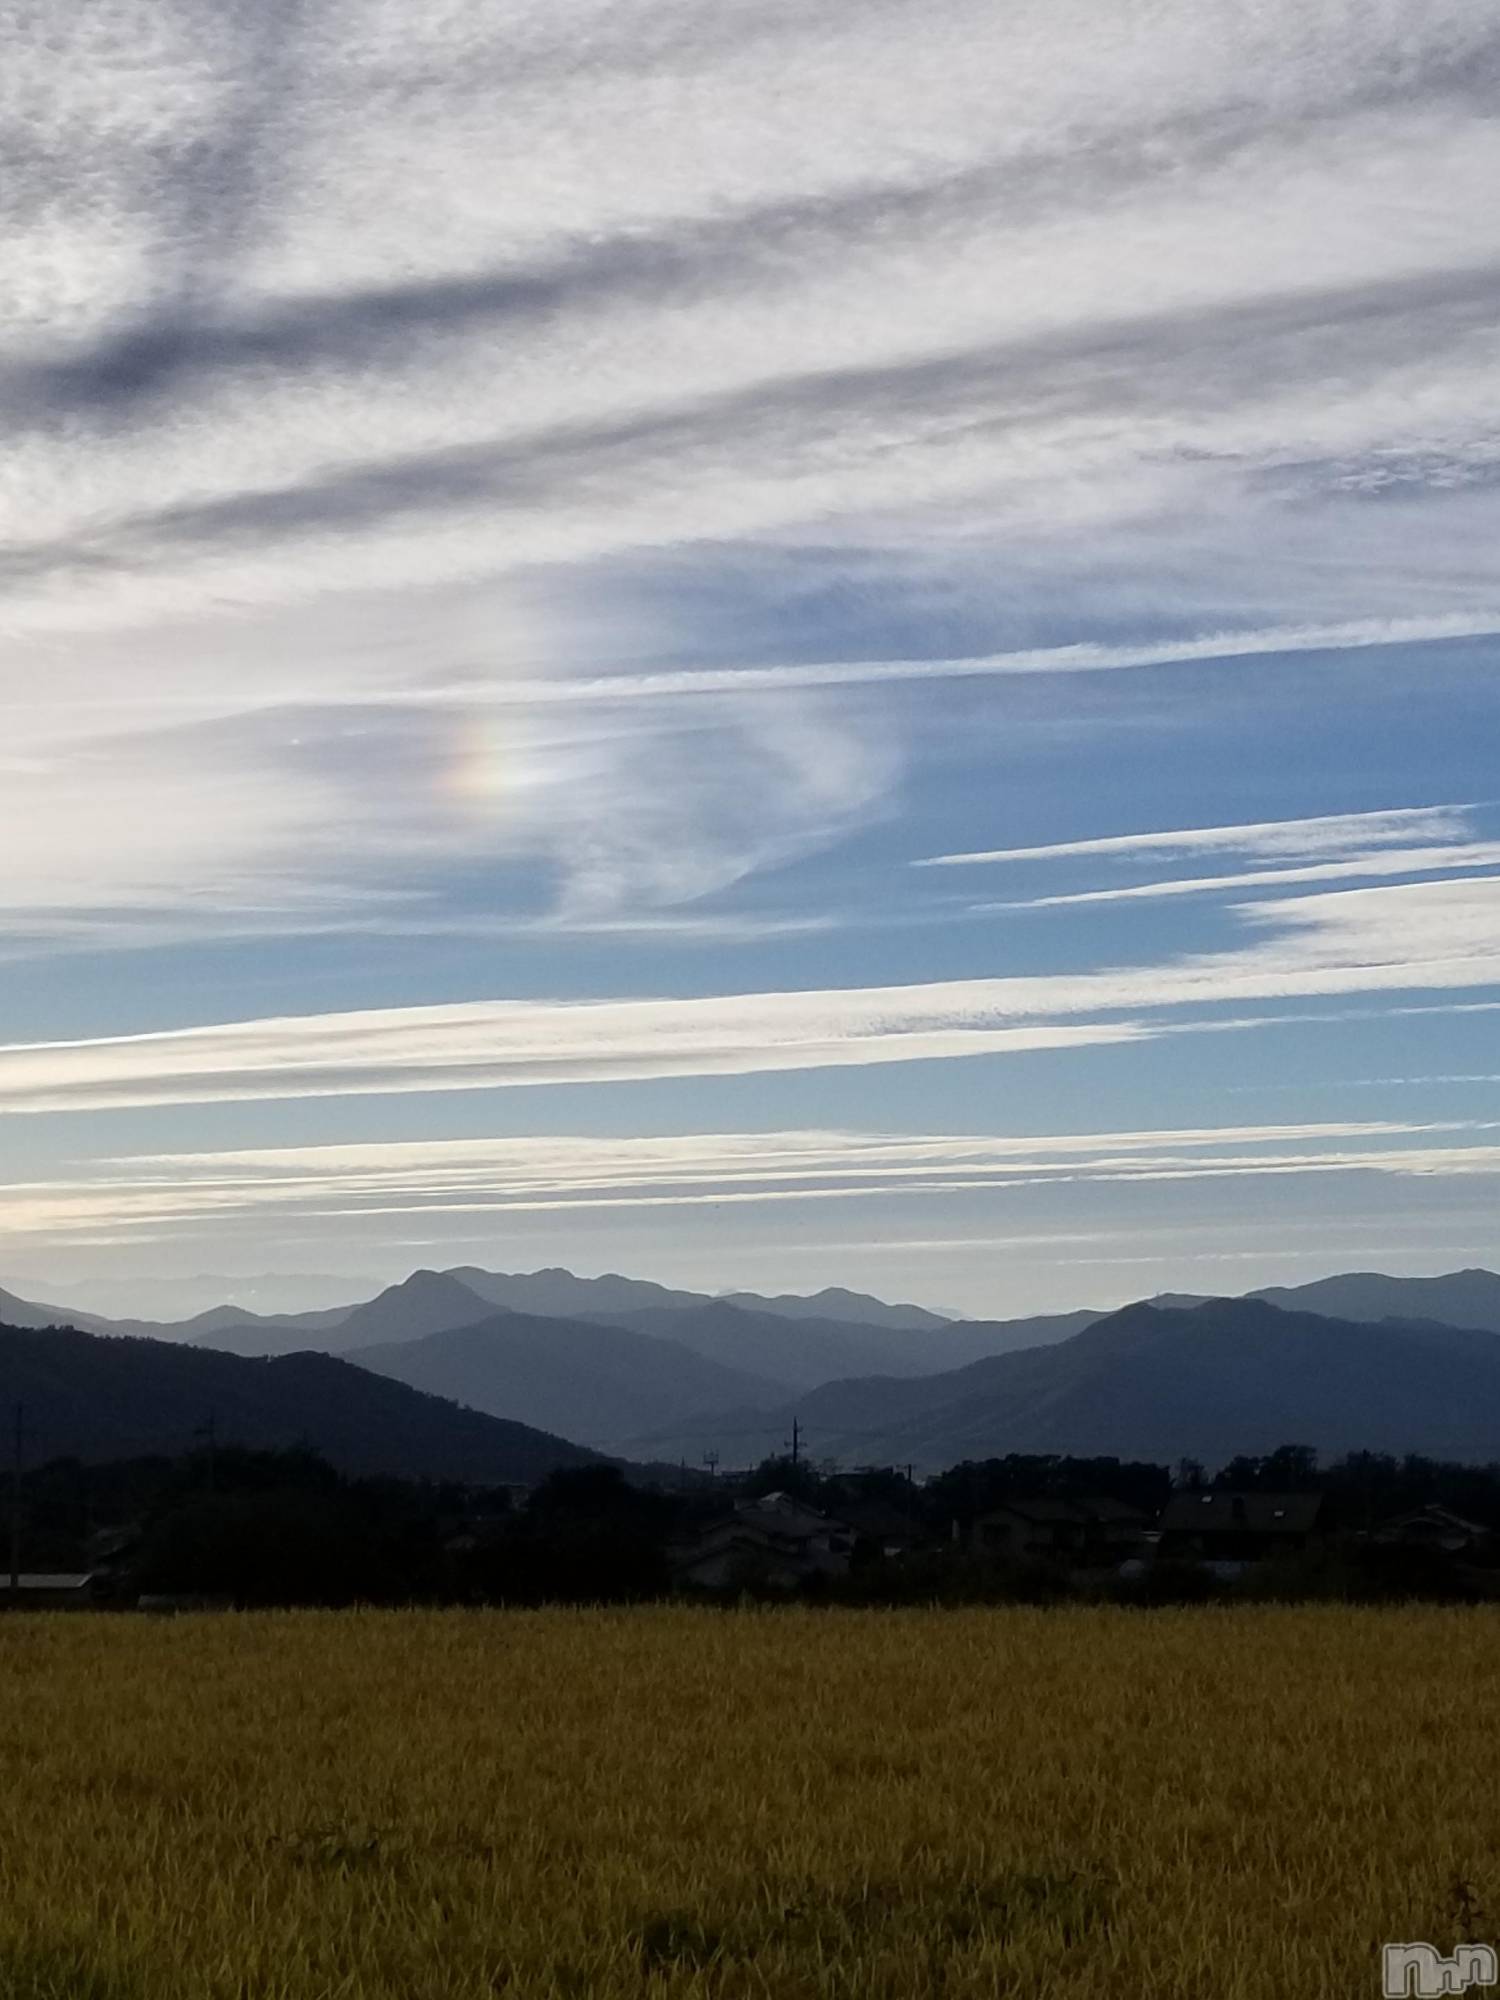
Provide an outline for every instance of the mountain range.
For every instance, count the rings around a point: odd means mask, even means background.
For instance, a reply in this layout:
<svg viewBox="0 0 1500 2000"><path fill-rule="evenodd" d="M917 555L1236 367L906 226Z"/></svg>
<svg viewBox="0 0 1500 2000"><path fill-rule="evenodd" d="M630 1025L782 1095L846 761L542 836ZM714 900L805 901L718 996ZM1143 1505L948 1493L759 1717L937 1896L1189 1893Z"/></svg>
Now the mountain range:
<svg viewBox="0 0 1500 2000"><path fill-rule="evenodd" d="M498 1418L557 1449L563 1440L628 1458L751 1461L777 1449L796 1419L815 1456L938 1467L965 1457L1028 1449L1213 1458L1288 1441L1500 1456L1489 1371L1500 1359L1500 1276L1477 1269L1415 1280L1358 1272L1227 1301L1173 1293L1111 1314L1092 1310L1013 1321L961 1321L832 1289L809 1298L701 1295L619 1277L580 1279L562 1270L513 1275L466 1268L417 1272L360 1304L299 1314L252 1315L226 1305L170 1327L92 1317L84 1332L133 1335L98 1345L197 1355L251 1368L224 1396L248 1394L247 1423L286 1427L302 1394L302 1428L334 1427L327 1397L368 1410L350 1385L375 1379L472 1422ZM0 1293L0 1321L38 1330L68 1318L64 1310ZM266 1383L279 1385L274 1419L261 1411ZM824 1307L879 1314L865 1321L825 1316Z"/></svg>
<svg viewBox="0 0 1500 2000"><path fill-rule="evenodd" d="M833 1288L809 1297L712 1296L615 1276L586 1280L560 1270L505 1275L470 1266L446 1271L421 1270L360 1304L299 1314L252 1314L227 1304L173 1325L81 1315L0 1292L0 1320L38 1328L71 1320L87 1331L182 1342L251 1359L311 1352L348 1357L373 1370L485 1412L553 1430L603 1449L705 1412L775 1406L832 1378L876 1372L911 1378L1075 1331L1096 1315L1083 1313L1004 1323L956 1323L922 1309ZM826 1317L824 1308L872 1315L861 1320Z"/></svg>
<svg viewBox="0 0 1500 2000"><path fill-rule="evenodd" d="M1282 1308L1248 1297L1173 1308L1144 1302L1124 1308L1063 1342L994 1357L914 1382L877 1378L828 1383L779 1411L731 1412L679 1435L658 1434L635 1445L665 1458L693 1447L717 1450L728 1463L751 1455L754 1437L798 1418L812 1456L850 1463L899 1463L930 1472L965 1459L1019 1452L1108 1454L1170 1463L1187 1456L1215 1466L1231 1456L1297 1441L1330 1453L1363 1448L1481 1461L1500 1460L1500 1341L1494 1332L1409 1321L1351 1322Z"/></svg>
<svg viewBox="0 0 1500 2000"><path fill-rule="evenodd" d="M1091 1313L1011 1323L953 1324L934 1317L931 1330L832 1320L683 1294L678 1303L637 1308L629 1300L654 1286L622 1290L631 1280L603 1281L618 1306L570 1316L496 1307L496 1297L563 1303L592 1297L581 1280L545 1287L470 1270L421 1272L337 1317L308 1315L313 1324L218 1321L194 1333L195 1343L249 1356L312 1349L336 1353L425 1390L614 1450L630 1439L713 1410L770 1408L835 1377L877 1371L912 1378L1089 1324Z"/></svg>

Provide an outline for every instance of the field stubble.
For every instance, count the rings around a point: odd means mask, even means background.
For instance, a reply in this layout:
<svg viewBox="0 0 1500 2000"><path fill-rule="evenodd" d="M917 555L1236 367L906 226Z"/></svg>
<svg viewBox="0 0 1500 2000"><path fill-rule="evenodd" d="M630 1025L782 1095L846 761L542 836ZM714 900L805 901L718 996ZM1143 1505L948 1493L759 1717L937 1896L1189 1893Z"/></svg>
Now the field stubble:
<svg viewBox="0 0 1500 2000"><path fill-rule="evenodd" d="M1500 1620L1491 1611L1331 1607L1141 1613L1095 1609L848 1613L678 1610L279 1614L211 1618L0 1618L0 1994L7 2000L619 2000L622 1995L911 2000L913 1995L1251 2000L1377 1994L1380 1942L1500 1935Z"/></svg>

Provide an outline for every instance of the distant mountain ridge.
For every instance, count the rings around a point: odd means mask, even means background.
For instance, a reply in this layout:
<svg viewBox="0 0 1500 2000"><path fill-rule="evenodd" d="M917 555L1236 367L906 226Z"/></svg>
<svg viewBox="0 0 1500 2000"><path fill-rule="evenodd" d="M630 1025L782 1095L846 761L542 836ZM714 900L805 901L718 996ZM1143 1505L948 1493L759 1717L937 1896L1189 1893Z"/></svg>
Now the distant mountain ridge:
<svg viewBox="0 0 1500 2000"><path fill-rule="evenodd" d="M436 1280L450 1280L492 1307L544 1317L617 1319L622 1314L656 1310L696 1310L719 1302L722 1295L674 1288L614 1274L585 1279L559 1267L523 1273L490 1272L476 1266L461 1266L442 1271L420 1271L360 1302L299 1312L259 1312L226 1302L181 1320L153 1320L130 1316L111 1317L73 1307L42 1305L3 1290L0 1299L11 1324L68 1324L158 1338L196 1339L230 1330L247 1341L253 1328L277 1333L318 1332L329 1349L358 1344L370 1336L367 1322L360 1317L349 1340L335 1343L333 1333L387 1297L412 1306L414 1314L407 1327L408 1337L440 1329L426 1322L437 1316L420 1303L421 1293L436 1294ZM952 1323L953 1317L912 1305L893 1305L868 1295L832 1287L810 1297L788 1294L766 1299L750 1292L733 1295L743 1309L786 1318L835 1318L895 1331L937 1329ZM400 1329L393 1325L374 1337L399 1337ZM449 1294L449 1305L467 1311L455 1294Z"/></svg>
<svg viewBox="0 0 1500 2000"><path fill-rule="evenodd" d="M936 1330L949 1324L952 1317L908 1303L888 1303L871 1296L831 1285L810 1296L787 1294L765 1296L750 1292L734 1292L722 1295L726 1303L754 1311L796 1320L813 1319L853 1323L896 1331Z"/></svg>
<svg viewBox="0 0 1500 2000"><path fill-rule="evenodd" d="M412 1339L484 1318L490 1309L484 1301L450 1275L422 1269L359 1305L296 1315L243 1316L226 1307L182 1324L192 1330L191 1343L252 1358L312 1351L343 1355L360 1347L393 1340ZM119 1330L159 1337L153 1328L130 1325Z"/></svg>
<svg viewBox="0 0 1500 2000"><path fill-rule="evenodd" d="M841 1320L895 1330L916 1330L947 1325L947 1317L910 1304L891 1304L868 1295L831 1287L811 1296L787 1294L769 1297L749 1292L714 1294L672 1288L611 1273L592 1280L578 1277L565 1269L553 1268L526 1274L493 1273L473 1267L458 1267L447 1273L497 1306L544 1317L607 1317L647 1311L695 1310L720 1302L779 1317Z"/></svg>
<svg viewBox="0 0 1500 2000"><path fill-rule="evenodd" d="M1244 1295L1289 1310L1301 1310L1327 1317L1373 1323L1388 1319L1417 1320L1500 1333L1500 1275L1478 1267L1432 1277L1396 1277L1376 1272L1343 1273L1299 1285L1263 1287ZM1190 1309L1208 1303L1212 1294L1162 1293L1147 1302L1166 1309Z"/></svg>
<svg viewBox="0 0 1500 2000"><path fill-rule="evenodd" d="M791 1395L791 1385L712 1360L675 1340L634 1332L614 1324L491 1311L488 1317L412 1339L350 1349L350 1362L477 1409L506 1416L606 1448L644 1430L727 1405L772 1406Z"/></svg>
<svg viewBox="0 0 1500 2000"><path fill-rule="evenodd" d="M1372 1272L1342 1274L1294 1287L1268 1287L1250 1295L1280 1307L1368 1322L1389 1318L1432 1321L1452 1326L1500 1333L1500 1275L1480 1268L1471 1268L1435 1277L1398 1278Z"/></svg>
<svg viewBox="0 0 1500 2000"><path fill-rule="evenodd" d="M483 1413L627 1455L697 1459L708 1449L732 1463L763 1457L798 1418L815 1453L934 1465L983 1449L1028 1449L1064 1420L1085 1438L1083 1366L1096 1350L1084 1336L1123 1317L1087 1310L1012 1321L952 1321L926 1313L927 1325L890 1324L922 1311L831 1288L809 1297L698 1294L617 1276L588 1280L559 1269L512 1275L471 1267L417 1271L362 1303L303 1314L247 1315L225 1306L180 1323L170 1344L151 1323L92 1321L84 1330L240 1357L338 1355L358 1367ZM1276 1345L1261 1312L1359 1328L1370 1357L1386 1351L1368 1337L1379 1330L1403 1369L1417 1337L1442 1346L1432 1327L1464 1330L1489 1343L1500 1333L1500 1276L1469 1270L1416 1280L1356 1272L1230 1301L1169 1293L1125 1312L1152 1312L1168 1327L1244 1308L1245 1363ZM1116 1386L1109 1414L1133 1453L1150 1427L1131 1399L1156 1364L1141 1352ZM38 1330L67 1320L65 1310L0 1294L0 1317ZM1213 1385L1172 1455L1200 1455L1216 1398L1231 1394L1228 1381ZM1350 1410L1365 1409L1374 1435L1400 1434L1352 1367L1346 1390ZM1273 1406L1273 1382L1247 1380L1245 1409ZM824 1317L818 1304L880 1311L880 1322ZM1187 1381L1208 1350L1196 1347L1180 1356ZM1168 1380L1158 1385L1162 1409L1172 1407ZM1482 1391L1449 1386L1464 1403ZM1411 1413L1427 1408L1416 1384Z"/></svg>
<svg viewBox="0 0 1500 2000"><path fill-rule="evenodd" d="M570 1318L496 1309L476 1293L477 1277L423 1271L345 1316L325 1331L229 1325L199 1336L199 1344L249 1354L321 1349L471 1406L614 1449L624 1440L728 1405L753 1411L776 1405L830 1378L878 1369L907 1377L929 1373L1011 1345L1024 1345L1075 1330L1093 1316L1081 1314L1008 1326L938 1324L934 1331L908 1331L754 1311L720 1300ZM550 1296L579 1296L569 1286Z"/></svg>
<svg viewBox="0 0 1500 2000"><path fill-rule="evenodd" d="M904 1381L887 1377L828 1383L779 1411L758 1414L759 1426L798 1417L813 1455L874 1463L911 1463L929 1472L961 1460L1017 1452L1052 1452L1176 1461L1182 1455L1217 1464L1232 1454L1300 1441L1330 1452L1364 1448L1500 1461L1500 1340L1487 1330L1392 1319L1362 1323L1285 1310L1259 1298L1213 1300L1191 1307L1139 1303L1100 1319L1065 1341L986 1358L949 1373ZM651 1440L656 1450L717 1448L727 1459L740 1451L752 1428L744 1412L730 1411L680 1438Z"/></svg>
<svg viewBox="0 0 1500 2000"><path fill-rule="evenodd" d="M416 1337L444 1312L428 1313L405 1287L431 1288L436 1279L449 1279L494 1308L551 1318L600 1319L627 1324L642 1313L695 1312L721 1305L764 1318L857 1326L869 1332L950 1334L921 1356L923 1370L933 1354L942 1366L953 1366L967 1346L970 1359L998 1349L983 1344L991 1338L1017 1343L994 1328L1033 1329L1036 1344L1066 1337L1084 1323L1106 1317L1110 1308L1030 1316L1014 1321L975 1320L830 1286L812 1295L696 1292L614 1274L584 1279L558 1266L529 1273L490 1272L474 1265L418 1273L361 1301L297 1312L259 1312L231 1304L217 1305L180 1320L149 1320L47 1304L0 1289L0 1312L11 1325L69 1324L92 1330L188 1340L229 1333L238 1351L290 1351L293 1343L271 1337L315 1332L324 1351L337 1351L378 1338ZM1302 1285L1265 1287L1247 1295L1274 1303L1372 1323L1386 1317L1428 1319L1500 1332L1500 1274L1474 1268L1432 1277L1402 1278L1371 1272L1344 1273ZM383 1298L414 1309L404 1320L373 1333L365 1314ZM1206 1303L1207 1293L1164 1293L1150 1302L1179 1309ZM449 1293L449 1306L467 1312L467 1304ZM257 1329L266 1337L264 1350L252 1346ZM335 1336L354 1319L347 1340Z"/></svg>
<svg viewBox="0 0 1500 2000"><path fill-rule="evenodd" d="M58 1326L78 1325L90 1316L70 1313L68 1309L24 1299L0 1287L0 1324L18 1328L37 1329Z"/></svg>
<svg viewBox="0 0 1500 2000"><path fill-rule="evenodd" d="M915 1378L946 1370L994 1353L1064 1338L1103 1315L1083 1312L1010 1322L943 1322L931 1331L904 1332L886 1327L755 1311L721 1298L696 1309L633 1313L616 1322L638 1331L676 1338L700 1353L733 1366L757 1366L761 1372L807 1389L844 1377L876 1373Z"/></svg>

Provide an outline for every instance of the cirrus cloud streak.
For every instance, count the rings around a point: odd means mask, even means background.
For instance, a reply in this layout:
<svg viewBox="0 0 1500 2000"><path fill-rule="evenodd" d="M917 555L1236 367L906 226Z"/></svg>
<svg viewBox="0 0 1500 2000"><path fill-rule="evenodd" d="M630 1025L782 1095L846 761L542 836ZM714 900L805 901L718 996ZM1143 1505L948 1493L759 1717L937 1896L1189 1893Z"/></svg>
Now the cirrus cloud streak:
<svg viewBox="0 0 1500 2000"><path fill-rule="evenodd" d="M1385 1176L1500 1176L1500 1138L1500 1121L1327 1121L1305 1123L1002 1137L803 1130L636 1138L529 1138L371 1143L138 1156L104 1160L67 1178L7 1185L0 1236L66 1239L75 1233L225 1227L272 1213L307 1221L364 1217L515 1214L946 1195L1084 1183L1127 1183L1363 1172Z"/></svg>
<svg viewBox="0 0 1500 2000"><path fill-rule="evenodd" d="M1182 1022L1178 1010L1361 994L1500 987L1500 880L1500 875L1338 891L1239 906L1250 940L1235 950L1079 973L966 979L913 985L673 999L582 1001L494 1001L257 1020L142 1035L0 1047L0 1107L11 1113L86 1110L158 1104L742 1074L1055 1050L1134 1041L1162 1031L1235 1028L1207 1014Z"/></svg>

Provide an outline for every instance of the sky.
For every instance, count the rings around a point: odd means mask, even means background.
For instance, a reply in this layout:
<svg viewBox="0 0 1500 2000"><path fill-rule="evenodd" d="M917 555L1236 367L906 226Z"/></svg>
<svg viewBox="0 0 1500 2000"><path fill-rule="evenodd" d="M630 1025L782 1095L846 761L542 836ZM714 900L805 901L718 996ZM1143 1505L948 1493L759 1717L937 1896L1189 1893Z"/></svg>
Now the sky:
<svg viewBox="0 0 1500 2000"><path fill-rule="evenodd" d="M0 1284L109 1311L332 1303L427 1264L622 1271L710 1289L854 1286L984 1317L1301 1280L1346 1267L1423 1273L1500 1260L1500 257L1500 16L1481 0L463 0L105 0L66 10L0 0L0 1103Z"/></svg>

